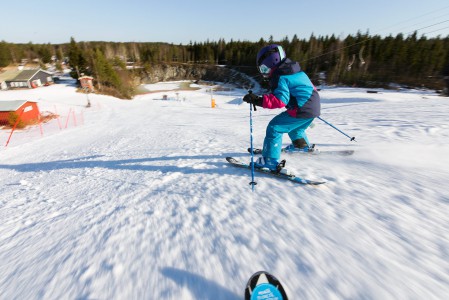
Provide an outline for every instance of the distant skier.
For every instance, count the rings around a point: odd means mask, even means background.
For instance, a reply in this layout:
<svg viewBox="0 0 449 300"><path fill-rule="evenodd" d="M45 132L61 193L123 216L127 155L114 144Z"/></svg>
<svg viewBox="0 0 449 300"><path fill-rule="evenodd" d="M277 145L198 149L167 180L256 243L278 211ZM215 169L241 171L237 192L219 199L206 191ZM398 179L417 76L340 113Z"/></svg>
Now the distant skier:
<svg viewBox="0 0 449 300"><path fill-rule="evenodd" d="M262 155L255 163L255 167L275 171L277 168L281 154L283 133L287 133L292 141L292 145L287 146L293 148L304 148L309 147L309 142L305 131L310 125L314 119L320 115L320 99L319 94L307 75L302 71L298 62L294 62L287 57L281 45L272 44L264 47L258 52L256 61L258 70L265 78L269 79L270 93L260 96L250 93L244 96L243 100L248 103L263 107L269 109L281 108L285 107L287 110L274 117L268 124L264 141Z"/></svg>

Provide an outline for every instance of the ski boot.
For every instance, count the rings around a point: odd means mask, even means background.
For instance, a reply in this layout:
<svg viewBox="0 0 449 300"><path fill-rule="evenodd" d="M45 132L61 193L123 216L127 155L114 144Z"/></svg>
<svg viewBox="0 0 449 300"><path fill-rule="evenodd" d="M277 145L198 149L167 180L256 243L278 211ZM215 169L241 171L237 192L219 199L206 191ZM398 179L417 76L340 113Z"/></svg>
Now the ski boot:
<svg viewBox="0 0 449 300"><path fill-rule="evenodd" d="M304 152L308 153L309 152L314 152L318 150L316 149L315 148L315 144L312 144L312 146L309 146L305 139L301 138L302 139L298 139L291 142L293 143L289 145L284 148L284 151L289 152Z"/></svg>
<svg viewBox="0 0 449 300"><path fill-rule="evenodd" d="M285 168L285 164L286 162L287 161L283 160L279 162L276 159L267 157L259 157L255 163L254 162L254 167L266 172L279 173L287 175L291 175L291 172Z"/></svg>

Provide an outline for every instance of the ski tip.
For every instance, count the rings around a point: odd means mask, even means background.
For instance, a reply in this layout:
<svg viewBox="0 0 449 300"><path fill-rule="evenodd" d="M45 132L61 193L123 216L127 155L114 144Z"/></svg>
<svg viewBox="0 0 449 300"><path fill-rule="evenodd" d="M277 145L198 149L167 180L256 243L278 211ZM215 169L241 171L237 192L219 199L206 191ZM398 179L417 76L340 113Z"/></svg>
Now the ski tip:
<svg viewBox="0 0 449 300"><path fill-rule="evenodd" d="M315 185L321 185L326 183L326 181L312 181L308 184Z"/></svg>
<svg viewBox="0 0 449 300"><path fill-rule="evenodd" d="M299 183L308 185L312 185L316 186L321 185L326 183L328 181L318 181L305 179L299 178L296 181Z"/></svg>

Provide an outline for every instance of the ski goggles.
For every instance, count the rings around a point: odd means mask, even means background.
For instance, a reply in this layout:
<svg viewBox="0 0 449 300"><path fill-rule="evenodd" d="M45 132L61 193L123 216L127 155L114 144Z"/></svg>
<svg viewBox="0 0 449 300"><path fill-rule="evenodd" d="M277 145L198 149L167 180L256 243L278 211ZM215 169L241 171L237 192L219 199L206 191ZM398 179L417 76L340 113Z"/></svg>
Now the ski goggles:
<svg viewBox="0 0 449 300"><path fill-rule="evenodd" d="M271 70L272 69L266 66L267 65L261 64L263 65L259 65L258 68L259 72L264 76L268 76L270 74Z"/></svg>

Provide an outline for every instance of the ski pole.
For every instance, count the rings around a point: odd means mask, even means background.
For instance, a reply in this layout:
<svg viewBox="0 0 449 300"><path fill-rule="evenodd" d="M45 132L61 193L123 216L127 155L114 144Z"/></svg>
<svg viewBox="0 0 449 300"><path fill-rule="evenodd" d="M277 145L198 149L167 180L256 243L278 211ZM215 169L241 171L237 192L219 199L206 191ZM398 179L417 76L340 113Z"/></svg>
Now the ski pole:
<svg viewBox="0 0 449 300"><path fill-rule="evenodd" d="M251 158L251 175L252 181L249 183L252 187L252 191L254 192L255 185L257 184L254 179L255 175L254 174L254 161L253 142L253 134L252 115L252 106L250 103L250 140ZM249 90L250 95L251 94L253 90ZM254 105L254 108L256 111L255 107Z"/></svg>
<svg viewBox="0 0 449 300"><path fill-rule="evenodd" d="M356 137L351 137L339 129L335 126L318 116L319 117L316 117L325 123L338 131L350 139L350 141L356 141L355 138Z"/></svg>

